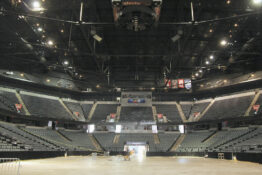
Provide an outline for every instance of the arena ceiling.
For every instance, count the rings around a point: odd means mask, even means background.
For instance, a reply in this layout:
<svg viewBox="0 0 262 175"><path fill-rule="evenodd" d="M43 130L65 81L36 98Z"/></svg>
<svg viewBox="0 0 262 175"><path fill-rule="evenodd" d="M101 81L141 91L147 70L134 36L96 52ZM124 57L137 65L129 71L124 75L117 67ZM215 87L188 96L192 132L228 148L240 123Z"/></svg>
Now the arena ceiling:
<svg viewBox="0 0 262 175"><path fill-rule="evenodd" d="M196 82L217 76L225 76L234 74L253 73L262 69L262 40L261 35L262 17L261 12L262 2L258 0L193 0L192 2L183 0L163 0L160 6L159 21L148 21L148 16L134 12L132 17L127 15L125 20L117 22L114 18L112 0L0 0L0 56L0 69L4 69L29 73L45 74L49 72L57 72L67 74L76 81L87 82L93 86L116 87L150 87L159 88L164 87L164 78L191 78ZM127 23L134 20L143 23L154 23L141 30L127 29ZM80 18L81 2L83 2L83 9L82 18Z"/></svg>

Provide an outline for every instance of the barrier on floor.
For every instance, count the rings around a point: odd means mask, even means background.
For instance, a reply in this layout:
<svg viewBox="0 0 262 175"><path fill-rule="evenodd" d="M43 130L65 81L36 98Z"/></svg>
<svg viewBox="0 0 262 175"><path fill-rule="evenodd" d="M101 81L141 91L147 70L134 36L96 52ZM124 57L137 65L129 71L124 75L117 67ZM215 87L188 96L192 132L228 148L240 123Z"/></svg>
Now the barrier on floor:
<svg viewBox="0 0 262 175"><path fill-rule="evenodd" d="M20 159L14 158L0 158L0 174L3 175L19 175L20 173L19 174L20 168Z"/></svg>

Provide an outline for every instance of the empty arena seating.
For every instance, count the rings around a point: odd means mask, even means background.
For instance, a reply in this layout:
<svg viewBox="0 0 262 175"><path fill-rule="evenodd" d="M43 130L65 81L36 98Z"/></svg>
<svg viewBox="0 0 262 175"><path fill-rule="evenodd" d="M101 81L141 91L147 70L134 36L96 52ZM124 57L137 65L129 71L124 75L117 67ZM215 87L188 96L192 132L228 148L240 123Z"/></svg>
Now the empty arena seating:
<svg viewBox="0 0 262 175"><path fill-rule="evenodd" d="M154 143L154 139L153 134L148 133L122 133L120 135L118 143L113 144L112 148L111 149L118 151L122 151L124 150L124 146L126 143L127 142L138 142L147 143L149 146L149 151L154 152L155 152L156 148Z"/></svg>
<svg viewBox="0 0 262 175"><path fill-rule="evenodd" d="M0 89L0 108L12 111L13 112L17 112L15 105L15 104L19 104L19 102L14 92L2 91ZM22 114L24 114L24 111L22 107L22 110L19 112Z"/></svg>
<svg viewBox="0 0 262 175"><path fill-rule="evenodd" d="M249 129L249 132L235 140L232 140L232 141L220 146L218 150L222 150L230 152L261 152L262 150L262 128L260 127L258 128Z"/></svg>
<svg viewBox="0 0 262 175"><path fill-rule="evenodd" d="M85 118L88 119L89 114L92 108L93 104L88 104L85 103L81 104L81 105Z"/></svg>
<svg viewBox="0 0 262 175"><path fill-rule="evenodd" d="M261 92L258 99L255 104L255 105L259 105L259 107L258 111L255 111L253 108L253 106L249 114L250 116L259 115L257 114L262 114L262 92Z"/></svg>
<svg viewBox="0 0 262 175"><path fill-rule="evenodd" d="M96 138L103 148L107 151L111 150L111 149L113 146L113 142L115 135L115 133L112 133L104 132L102 133L94 133L95 138Z"/></svg>
<svg viewBox="0 0 262 175"><path fill-rule="evenodd" d="M131 122L148 121L152 121L154 120L153 117L152 107L123 107L121 108L120 121Z"/></svg>
<svg viewBox="0 0 262 175"><path fill-rule="evenodd" d="M67 140L61 136L55 131L50 129L40 128L34 128L28 127L30 128L25 128L23 129L35 136L49 143L54 145L62 150L73 150L75 149L71 144L69 140Z"/></svg>
<svg viewBox="0 0 262 175"><path fill-rule="evenodd" d="M204 140L211 136L214 132L210 131L197 131L199 132L194 132L186 134L186 136L182 143L178 148L177 151L180 152L204 152L208 147L208 143Z"/></svg>
<svg viewBox="0 0 262 175"><path fill-rule="evenodd" d="M27 95L22 94L21 96L28 109L31 114L31 115L35 115L39 117L43 117L52 118L69 120L73 120L73 119L70 115L63 107L58 100L59 99L51 98L53 99L48 98L44 98L39 96L35 96Z"/></svg>
<svg viewBox="0 0 262 175"><path fill-rule="evenodd" d="M174 104L156 104L153 106L156 106L156 110L158 114L162 114L166 116L168 121L173 122L180 122L181 124L182 120L179 113L176 105Z"/></svg>
<svg viewBox="0 0 262 175"><path fill-rule="evenodd" d="M64 103L68 108L76 117L80 119L83 118L84 118L84 113L82 108L80 104L76 102L70 102L64 101Z"/></svg>
<svg viewBox="0 0 262 175"><path fill-rule="evenodd" d="M160 142L159 144L156 144L156 152L167 152L172 146L178 138L180 135L180 133L159 133L158 135Z"/></svg>
<svg viewBox="0 0 262 175"><path fill-rule="evenodd" d="M192 101L191 105L190 103L180 103L181 105L181 107L183 111L186 118L189 119L191 117L197 116L198 115L202 113L206 108L210 102L206 102L194 103Z"/></svg>
<svg viewBox="0 0 262 175"><path fill-rule="evenodd" d="M96 149L87 133L83 131L75 131L59 130L59 132L71 141L70 144L77 146L79 146L87 148L91 150L95 150Z"/></svg>
<svg viewBox="0 0 262 175"><path fill-rule="evenodd" d="M16 126L12 124L4 123L1 122L0 125L0 132L1 134L11 138L14 140L15 140L21 144L20 150L27 151L56 151L57 149L58 148L53 145L48 143L32 135L27 133L20 129Z"/></svg>
<svg viewBox="0 0 262 175"><path fill-rule="evenodd" d="M92 117L91 122L97 121L95 122L102 121L106 121L107 116L111 114L111 113L115 113L114 114L117 112L117 106L119 105L115 104L98 104L96 107L95 111Z"/></svg>
<svg viewBox="0 0 262 175"><path fill-rule="evenodd" d="M254 97L254 95L246 95L248 96L243 96L223 98L217 98L214 103L207 112L200 120L213 120L217 119L234 118L243 116L250 105Z"/></svg>

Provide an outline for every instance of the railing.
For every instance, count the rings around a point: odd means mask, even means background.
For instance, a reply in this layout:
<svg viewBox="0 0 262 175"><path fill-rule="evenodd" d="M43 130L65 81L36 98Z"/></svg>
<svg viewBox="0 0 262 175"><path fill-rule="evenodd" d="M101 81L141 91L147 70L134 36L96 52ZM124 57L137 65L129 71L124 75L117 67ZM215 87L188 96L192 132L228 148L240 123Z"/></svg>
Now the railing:
<svg viewBox="0 0 262 175"><path fill-rule="evenodd" d="M0 175L19 175L20 173L20 159L14 158L0 158Z"/></svg>

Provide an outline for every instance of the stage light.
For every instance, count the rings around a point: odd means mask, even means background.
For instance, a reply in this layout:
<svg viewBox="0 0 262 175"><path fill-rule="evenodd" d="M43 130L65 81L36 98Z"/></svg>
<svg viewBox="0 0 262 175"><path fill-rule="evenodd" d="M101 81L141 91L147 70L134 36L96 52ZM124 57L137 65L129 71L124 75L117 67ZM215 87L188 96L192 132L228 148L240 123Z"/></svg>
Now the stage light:
<svg viewBox="0 0 262 175"><path fill-rule="evenodd" d="M253 3L257 5L262 4L262 0L253 0Z"/></svg>
<svg viewBox="0 0 262 175"><path fill-rule="evenodd" d="M220 44L221 46L225 46L229 43L225 40L221 40Z"/></svg>
<svg viewBox="0 0 262 175"><path fill-rule="evenodd" d="M214 56L212 55L211 54L209 58L212 60L214 59Z"/></svg>
<svg viewBox="0 0 262 175"><path fill-rule="evenodd" d="M255 75L256 74L251 74L251 77L254 77Z"/></svg>
<svg viewBox="0 0 262 175"><path fill-rule="evenodd" d="M22 77L24 77L24 74L22 73L19 75Z"/></svg>
<svg viewBox="0 0 262 175"><path fill-rule="evenodd" d="M199 72L202 73L203 71L204 70L200 69Z"/></svg>
<svg viewBox="0 0 262 175"><path fill-rule="evenodd" d="M30 6L26 5L28 9L35 12L39 12L44 10L44 8L43 8L41 3L37 0L36 0L32 2Z"/></svg>
<svg viewBox="0 0 262 175"><path fill-rule="evenodd" d="M37 9L41 8L41 3L38 1L33 1L32 3L32 7L35 9Z"/></svg>
<svg viewBox="0 0 262 175"><path fill-rule="evenodd" d="M40 27L39 27L36 29L40 32L42 32L44 30Z"/></svg>
<svg viewBox="0 0 262 175"><path fill-rule="evenodd" d="M53 46L54 44L55 43L51 40L50 40L46 43L50 46Z"/></svg>
<svg viewBox="0 0 262 175"><path fill-rule="evenodd" d="M211 63L208 61L206 61L205 64L208 65Z"/></svg>
<svg viewBox="0 0 262 175"><path fill-rule="evenodd" d="M199 75L199 73L195 73L195 76L198 77Z"/></svg>
<svg viewBox="0 0 262 175"><path fill-rule="evenodd" d="M46 79L46 82L50 82L50 79Z"/></svg>
<svg viewBox="0 0 262 175"><path fill-rule="evenodd" d="M67 60L66 60L62 63L67 66L68 64L69 66L69 61Z"/></svg>

